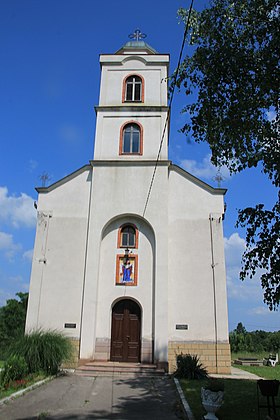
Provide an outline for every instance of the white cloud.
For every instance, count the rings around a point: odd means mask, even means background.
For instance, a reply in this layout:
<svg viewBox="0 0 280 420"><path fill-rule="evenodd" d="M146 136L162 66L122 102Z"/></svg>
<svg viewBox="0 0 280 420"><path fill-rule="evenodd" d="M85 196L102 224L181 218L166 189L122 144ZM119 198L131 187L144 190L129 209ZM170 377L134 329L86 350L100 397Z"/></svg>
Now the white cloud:
<svg viewBox="0 0 280 420"><path fill-rule="evenodd" d="M0 232L0 250L10 249L10 248L14 246L13 240L13 236L11 234L3 233L5 232Z"/></svg>
<svg viewBox="0 0 280 420"><path fill-rule="evenodd" d="M21 245L14 243L13 236L14 235L3 232L0 232L0 250L4 251L5 258L6 257L8 260L12 260L16 252L17 252L21 249Z"/></svg>
<svg viewBox="0 0 280 420"><path fill-rule="evenodd" d="M211 154L206 155L201 162L199 162L195 160L190 160L186 159L180 161L180 166L193 175L199 178L212 179L217 175L218 169L218 168L211 163ZM227 168L223 166L220 169L221 174L223 179L225 179L229 178L229 172Z"/></svg>
<svg viewBox="0 0 280 420"><path fill-rule="evenodd" d="M33 255L33 251L35 250L31 249L26 251L23 254L23 259L27 260L28 261L32 261Z"/></svg>
<svg viewBox="0 0 280 420"><path fill-rule="evenodd" d="M26 194L22 192L18 197L8 194L8 190L7 187L0 187L0 220L1 220L12 225L12 226L17 228L21 226L32 227L36 225L36 212L33 205L34 199Z"/></svg>
<svg viewBox="0 0 280 420"><path fill-rule="evenodd" d="M265 315L270 315L271 313L267 306L256 306L258 307L254 307L249 310L248 309L248 314L251 315L261 315L261 316Z"/></svg>
<svg viewBox="0 0 280 420"><path fill-rule="evenodd" d="M262 296L262 293L260 285L260 273L256 273L255 277L252 279L247 278L244 282L239 279L239 274L241 266L241 261L242 255L245 249L246 245L245 239L239 236L238 232L234 232L229 238L224 237L225 255L226 262L227 284L227 291L229 299L246 300L254 300L259 301Z"/></svg>
<svg viewBox="0 0 280 420"><path fill-rule="evenodd" d="M237 232L235 232L228 238L225 237L224 240L225 254L227 266L232 267L236 267L240 268L241 260L242 253L243 253L246 247L246 243L244 238L241 238Z"/></svg>

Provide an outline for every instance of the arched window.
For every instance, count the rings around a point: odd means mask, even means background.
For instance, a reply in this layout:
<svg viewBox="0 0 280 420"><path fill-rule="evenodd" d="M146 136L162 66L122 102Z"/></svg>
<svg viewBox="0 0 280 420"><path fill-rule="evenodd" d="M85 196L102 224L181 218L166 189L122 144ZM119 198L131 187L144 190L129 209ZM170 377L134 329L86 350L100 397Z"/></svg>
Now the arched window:
<svg viewBox="0 0 280 420"><path fill-rule="evenodd" d="M124 92L124 99L123 97L124 102L143 102L143 81L141 77L136 75L131 75L133 76L130 76L125 79Z"/></svg>
<svg viewBox="0 0 280 420"><path fill-rule="evenodd" d="M118 248L138 248L138 230L134 225L130 224L127 224L122 226L119 230L118 239Z"/></svg>
<svg viewBox="0 0 280 420"><path fill-rule="evenodd" d="M120 149L120 154L142 154L142 128L139 124L132 122L124 125L121 130Z"/></svg>

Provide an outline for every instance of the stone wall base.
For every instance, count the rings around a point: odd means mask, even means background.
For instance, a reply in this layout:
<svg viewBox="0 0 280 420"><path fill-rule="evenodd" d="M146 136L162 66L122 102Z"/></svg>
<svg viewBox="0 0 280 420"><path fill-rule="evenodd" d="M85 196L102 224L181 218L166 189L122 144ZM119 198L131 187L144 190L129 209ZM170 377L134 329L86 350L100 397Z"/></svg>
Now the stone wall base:
<svg viewBox="0 0 280 420"><path fill-rule="evenodd" d="M207 368L208 373L212 373L231 374L231 358L230 347L229 343L218 343L218 344L206 342L187 342L169 341L168 346L168 351L169 373L173 373L176 369L176 356L180 354L189 354L198 356L203 366Z"/></svg>

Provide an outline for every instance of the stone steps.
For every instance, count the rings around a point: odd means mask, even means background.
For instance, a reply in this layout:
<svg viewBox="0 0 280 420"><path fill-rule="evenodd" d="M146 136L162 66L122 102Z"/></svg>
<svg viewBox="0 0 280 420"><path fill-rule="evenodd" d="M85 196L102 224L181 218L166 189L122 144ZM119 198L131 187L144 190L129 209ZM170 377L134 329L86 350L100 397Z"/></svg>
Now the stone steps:
<svg viewBox="0 0 280 420"><path fill-rule="evenodd" d="M144 376L160 376L165 374L164 369L160 369L155 365L150 364L132 363L110 362L105 362L91 361L93 362L88 362L83 365L78 367L75 371L75 374L82 376L120 376L131 376L135 377Z"/></svg>

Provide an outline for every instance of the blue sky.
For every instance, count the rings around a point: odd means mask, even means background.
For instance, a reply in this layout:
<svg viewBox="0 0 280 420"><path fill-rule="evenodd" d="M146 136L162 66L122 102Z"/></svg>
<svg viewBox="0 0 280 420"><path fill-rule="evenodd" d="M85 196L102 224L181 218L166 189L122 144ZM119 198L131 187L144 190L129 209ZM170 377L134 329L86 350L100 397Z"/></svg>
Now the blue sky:
<svg viewBox="0 0 280 420"><path fill-rule="evenodd" d="M52 183L86 164L93 155L95 124L94 106L98 103L100 75L99 53L115 53L128 39L128 35L138 27L148 35L146 41L160 53L171 53L170 72L176 67L184 29L178 22L176 15L178 7L188 6L189 2L156 0L133 3L126 0L99 2L92 0L0 0L0 58L1 62L0 93L0 305L5 304L6 299L14 297L16 292L28 290L36 222L36 213L32 203L37 197L35 186L41 186L40 175L46 171ZM222 186L229 189L226 196L227 210L224 226L228 292L229 326L231 331L240 320L248 330L260 329L273 330L280 328L279 312L271 313L263 303L259 277L242 283L238 278L241 254L244 248L244 231L235 228L237 209L263 201L270 208L276 193L264 176L256 169L229 177L226 169L222 168L224 179ZM178 132L186 117L179 112L187 100L183 94L176 94L173 101L170 137L170 159L203 180L215 186L214 177L217 171L210 163L207 145L188 144L184 136ZM201 8L206 2L196 1L195 6Z"/></svg>

